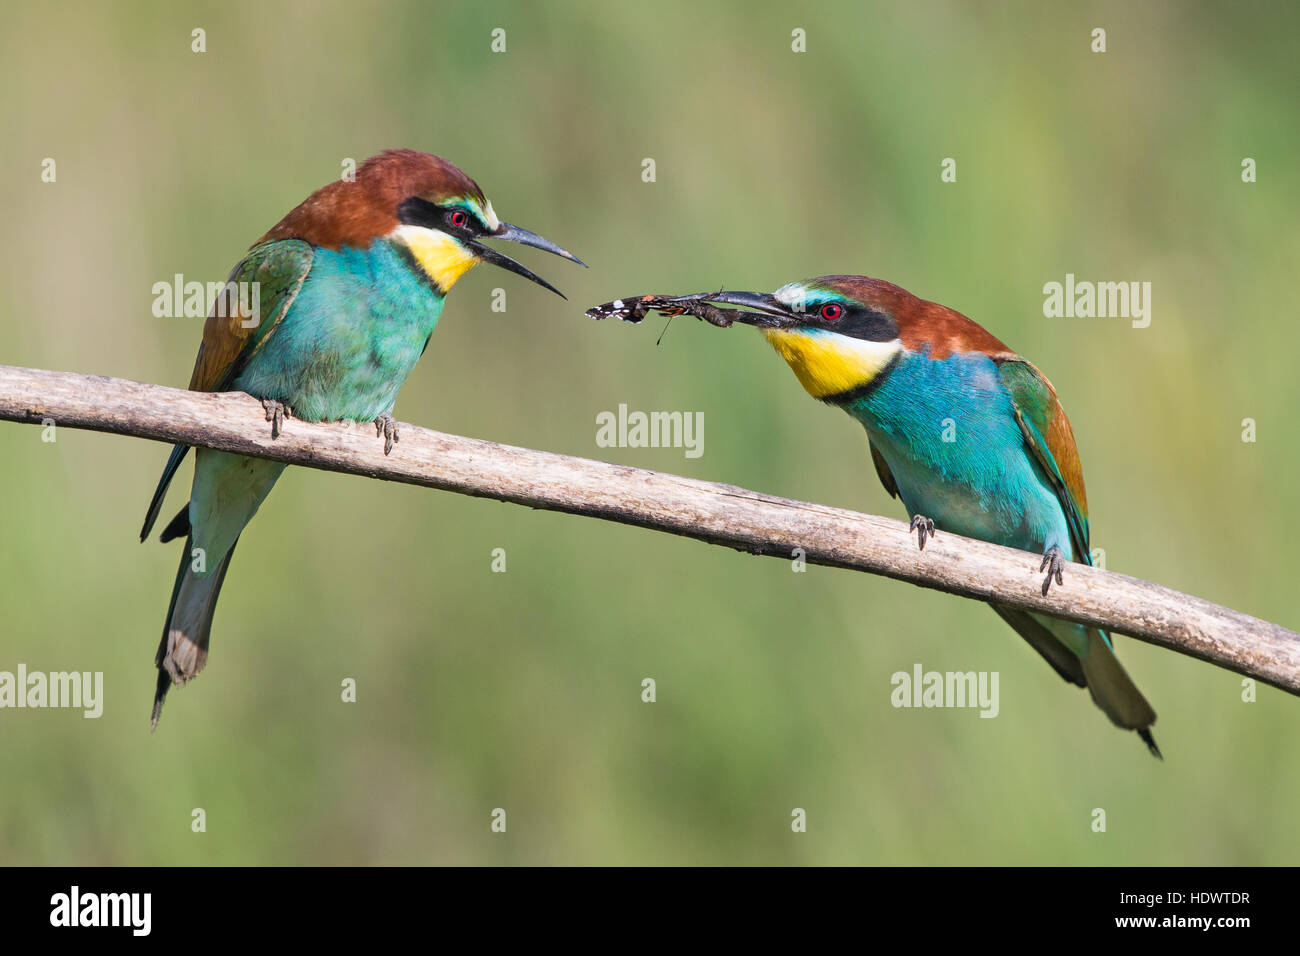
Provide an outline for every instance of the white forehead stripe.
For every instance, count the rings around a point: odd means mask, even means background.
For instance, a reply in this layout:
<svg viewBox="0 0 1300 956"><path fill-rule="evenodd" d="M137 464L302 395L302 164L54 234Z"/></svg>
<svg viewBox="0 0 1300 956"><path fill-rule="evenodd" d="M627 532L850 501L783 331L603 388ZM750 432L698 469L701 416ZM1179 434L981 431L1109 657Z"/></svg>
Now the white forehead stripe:
<svg viewBox="0 0 1300 956"><path fill-rule="evenodd" d="M787 305L796 300L806 300L807 294L801 283L796 282L792 282L784 285L775 291L774 298Z"/></svg>

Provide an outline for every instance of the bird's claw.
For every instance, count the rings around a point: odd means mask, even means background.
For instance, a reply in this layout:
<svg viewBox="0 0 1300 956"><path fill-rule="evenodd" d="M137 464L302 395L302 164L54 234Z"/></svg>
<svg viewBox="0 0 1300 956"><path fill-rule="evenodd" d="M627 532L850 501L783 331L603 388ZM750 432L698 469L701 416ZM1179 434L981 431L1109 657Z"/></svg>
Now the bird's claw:
<svg viewBox="0 0 1300 956"><path fill-rule="evenodd" d="M271 435L274 440L281 434L284 419L292 417L292 409L286 404L274 399L261 399L266 415L266 421L273 423Z"/></svg>
<svg viewBox="0 0 1300 956"><path fill-rule="evenodd" d="M1065 560L1059 547L1054 545L1045 552L1040 566L1039 571L1047 570L1047 574L1043 582L1041 592L1044 597L1048 594L1053 577L1058 585L1063 585L1063 569Z"/></svg>
<svg viewBox="0 0 1300 956"><path fill-rule="evenodd" d="M382 414L374 420L377 436L382 436L385 440L384 455L390 454L393 446L399 439L397 421L387 414Z"/></svg>
<svg viewBox="0 0 1300 956"><path fill-rule="evenodd" d="M918 514L913 517L909 529L909 533L915 531L918 535L919 550L923 550L925 546L927 538L936 536L935 524L933 520Z"/></svg>

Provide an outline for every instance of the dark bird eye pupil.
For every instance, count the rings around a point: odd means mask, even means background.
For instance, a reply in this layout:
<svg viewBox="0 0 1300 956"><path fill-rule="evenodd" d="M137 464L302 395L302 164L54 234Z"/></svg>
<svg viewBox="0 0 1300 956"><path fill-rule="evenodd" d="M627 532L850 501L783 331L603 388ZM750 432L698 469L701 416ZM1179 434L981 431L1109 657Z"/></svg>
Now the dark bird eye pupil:
<svg viewBox="0 0 1300 956"><path fill-rule="evenodd" d="M452 214L451 219L453 225L459 227L464 226L466 222L466 213L459 211L457 211Z"/></svg>
<svg viewBox="0 0 1300 956"><path fill-rule="evenodd" d="M833 304L828 304L822 307L822 316L828 320L834 320L839 318L842 311L840 306Z"/></svg>

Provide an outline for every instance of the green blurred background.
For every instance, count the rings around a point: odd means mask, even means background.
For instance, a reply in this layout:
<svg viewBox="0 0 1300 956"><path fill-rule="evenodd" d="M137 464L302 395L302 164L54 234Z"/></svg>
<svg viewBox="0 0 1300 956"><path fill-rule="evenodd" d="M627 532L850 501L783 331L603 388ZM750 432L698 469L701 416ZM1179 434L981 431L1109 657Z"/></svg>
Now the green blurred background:
<svg viewBox="0 0 1300 956"><path fill-rule="evenodd" d="M871 471L861 428L811 400L757 334L678 320L656 348L660 324L590 323L581 309L623 294L761 288L832 271L878 275L967 313L1041 366L1063 394L1085 461L1095 540L1111 567L1296 627L1297 409L1295 277L1298 11L1271 4L959 4L203 3L184 9L163 2L12 7L0 45L1 158L0 362L185 385L202 322L151 316L153 282L222 279L249 243L351 159L400 145L444 154L477 178L500 214L574 249L589 271L525 250L521 256L566 292L568 303L486 265L463 278L395 411L402 420L467 435L734 483L777 494L901 517ZM0 669L104 671L104 717L63 710L0 710L0 863L513 863L1276 864L1297 862L1300 701L1266 687L1248 704L1236 674L1120 637L1120 655L1158 710L1159 764L980 605L871 576L790 565L622 526L304 469L290 470L246 534L225 586L206 673L171 697L157 734L148 733L154 654L178 552L135 537L167 449L119 437L0 424ZM891 708L889 675L913 667L1000 672L1001 716ZM1152 281L1153 323L1042 317L1044 282L1078 279ZM597 448L595 414L619 407L703 411L705 451ZM357 679L358 703L339 702L342 678ZM508 833L489 832L494 807L508 810ZM1258 183L1241 182L1242 157L1258 160ZM1108 53L1090 52L1092 28L1107 29ZM508 572L490 573L491 549L506 548ZM791 833L793 807L808 810L808 833ZM507 30L507 53L489 52L492 28ZM658 703L640 702L645 676L658 680ZM957 159L957 183L939 182L944 157ZM57 160L57 183L40 182L42 158ZM1107 810L1108 833L1091 832L1092 808ZM507 289L508 312L490 311L493 288ZM191 833L192 808L206 809L207 833ZM807 53L790 52L793 28L807 30ZM193 28L206 29L207 53L190 52ZM656 159L657 182L641 181L642 158ZM1242 419L1257 421L1258 442L1242 442ZM183 503L188 464L166 506Z"/></svg>

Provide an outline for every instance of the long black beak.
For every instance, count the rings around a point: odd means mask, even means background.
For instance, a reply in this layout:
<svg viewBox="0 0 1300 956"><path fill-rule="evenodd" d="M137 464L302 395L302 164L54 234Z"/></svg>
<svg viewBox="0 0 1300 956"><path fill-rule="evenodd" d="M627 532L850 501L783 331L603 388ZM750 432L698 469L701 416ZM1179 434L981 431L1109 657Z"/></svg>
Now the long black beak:
<svg viewBox="0 0 1300 956"><path fill-rule="evenodd" d="M543 237L517 226L507 223L502 223L492 237L516 242L541 249L586 267L584 263L568 251ZM563 298L567 298L560 291L518 262L475 240L470 240L466 244L483 260L531 280Z"/></svg>
<svg viewBox="0 0 1300 956"><path fill-rule="evenodd" d="M802 315L783 304L770 294L740 291L723 291L702 297L708 302L739 306L751 311L726 310L726 317L733 321L761 328L791 328L803 323Z"/></svg>

